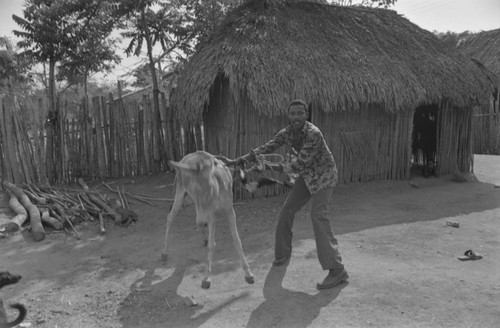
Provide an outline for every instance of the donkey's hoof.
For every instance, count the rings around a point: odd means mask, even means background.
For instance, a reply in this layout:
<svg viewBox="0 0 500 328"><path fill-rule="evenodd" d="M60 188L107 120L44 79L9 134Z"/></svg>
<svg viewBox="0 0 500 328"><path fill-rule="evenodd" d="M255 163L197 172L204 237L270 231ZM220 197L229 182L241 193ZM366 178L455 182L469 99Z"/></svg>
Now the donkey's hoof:
<svg viewBox="0 0 500 328"><path fill-rule="evenodd" d="M250 277L245 277L246 282L249 284L254 284L255 280L254 282L254 276L248 276Z"/></svg>
<svg viewBox="0 0 500 328"><path fill-rule="evenodd" d="M209 281L202 281L202 283L201 287L204 289L209 289L211 285L211 282Z"/></svg>
<svg viewBox="0 0 500 328"><path fill-rule="evenodd" d="M166 262L168 258L168 254L166 253L162 253L161 256L161 260L164 262Z"/></svg>

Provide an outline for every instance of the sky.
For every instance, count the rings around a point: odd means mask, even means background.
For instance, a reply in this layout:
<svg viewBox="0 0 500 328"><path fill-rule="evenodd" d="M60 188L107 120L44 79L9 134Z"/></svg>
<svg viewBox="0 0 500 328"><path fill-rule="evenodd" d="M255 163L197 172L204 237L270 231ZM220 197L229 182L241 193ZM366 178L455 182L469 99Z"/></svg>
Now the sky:
<svg viewBox="0 0 500 328"><path fill-rule="evenodd" d="M390 8L395 10L420 27L430 31L447 32L449 31L458 33L466 31L475 32L485 31L500 28L500 0L397 0L396 5Z"/></svg>
<svg viewBox="0 0 500 328"><path fill-rule="evenodd" d="M395 6L390 8L395 10L420 27L432 31L445 32L450 31L459 33L465 31L478 32L482 30L488 30L500 28L500 0L397 0ZM12 36L11 30L19 28L14 22L11 17L15 14L22 17L23 3L25 2L21 0L0 0L0 35Z"/></svg>
<svg viewBox="0 0 500 328"><path fill-rule="evenodd" d="M430 31L445 32L449 31L459 33L466 31L475 32L485 31L500 28L500 0L397 0L395 6L389 8L396 11L403 16L422 28ZM0 36L8 36L15 40L12 29L20 29L12 19L12 15L22 16L23 5L24 1L20 0L0 0ZM126 59L124 55L122 56L123 62L116 67L115 76L127 76L129 72L137 66L137 59L133 58Z"/></svg>

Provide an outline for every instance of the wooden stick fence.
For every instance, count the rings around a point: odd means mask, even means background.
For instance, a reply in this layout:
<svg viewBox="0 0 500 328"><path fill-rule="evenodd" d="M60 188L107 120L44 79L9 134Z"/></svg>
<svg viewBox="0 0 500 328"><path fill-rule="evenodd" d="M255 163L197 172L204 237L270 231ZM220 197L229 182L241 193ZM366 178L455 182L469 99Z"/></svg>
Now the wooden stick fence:
<svg viewBox="0 0 500 328"><path fill-rule="evenodd" d="M473 117L473 123L474 139L473 141L474 153L479 154L487 154L500 155L500 91L498 91L495 97L492 97L489 104L485 106L476 108Z"/></svg>
<svg viewBox="0 0 500 328"><path fill-rule="evenodd" d="M56 125L54 139L58 144L49 145L46 117L31 114L44 111L42 100L27 102L29 108L22 108L33 117L33 122L24 122L21 116L21 108L14 96L0 96L1 107L0 116L0 171L2 179L18 184L27 183L59 183L74 182L80 177L87 179L126 177L161 173L169 170L168 159L179 159L185 154L183 150L195 150L203 147L199 124L181 128L168 107L165 96L161 94L160 121L155 117L151 98L147 95L133 99L121 98L115 99L111 94L107 97L100 96L89 99L84 98L78 105L77 113L67 102L58 102L58 116L54 121ZM183 139L192 145L180 145ZM52 165L47 165L50 156ZM155 134L154 128L161 130ZM182 130L186 136L181 137Z"/></svg>
<svg viewBox="0 0 500 328"><path fill-rule="evenodd" d="M0 97L0 171L2 179L17 182L29 181L34 180L38 180L39 173L36 168L33 150L30 143L27 131L21 120L19 110L19 105L14 97Z"/></svg>

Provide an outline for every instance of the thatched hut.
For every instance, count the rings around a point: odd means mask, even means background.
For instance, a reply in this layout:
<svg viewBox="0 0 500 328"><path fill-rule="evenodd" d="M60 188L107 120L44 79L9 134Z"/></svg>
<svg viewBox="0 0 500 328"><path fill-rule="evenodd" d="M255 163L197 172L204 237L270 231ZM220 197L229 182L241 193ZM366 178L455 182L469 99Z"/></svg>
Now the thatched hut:
<svg viewBox="0 0 500 328"><path fill-rule="evenodd" d="M473 118L474 140L474 152L478 154L495 154L500 155L500 84L498 84L495 95L492 95L490 102L484 106L477 106ZM496 75L500 82L500 29L486 31L470 35L461 40L457 48L463 53L477 60Z"/></svg>
<svg viewBox="0 0 500 328"><path fill-rule="evenodd" d="M337 6L310 2L251 0L229 13L225 21L205 43L201 44L181 74L172 102L180 119L188 121L203 119L205 125L206 147L209 152L238 156L263 143L287 123L285 113L287 105L291 99L302 98L310 104L311 121L322 130L339 166L340 181L346 182L379 179L409 179L411 166L419 157L418 142L412 141L423 131L431 129L438 174L447 174L459 170L469 172L472 166L471 109L486 100L492 92L491 81L474 62L442 44L433 34L420 28L392 10ZM424 119L419 119L418 133L414 133L414 115ZM412 144L417 147L412 153Z"/></svg>

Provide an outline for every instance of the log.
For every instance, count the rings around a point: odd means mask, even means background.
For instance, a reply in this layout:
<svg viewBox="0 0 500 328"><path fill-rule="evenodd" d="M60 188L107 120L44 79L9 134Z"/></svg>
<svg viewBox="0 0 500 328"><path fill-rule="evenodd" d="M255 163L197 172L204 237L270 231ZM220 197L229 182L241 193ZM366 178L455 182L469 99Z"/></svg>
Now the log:
<svg viewBox="0 0 500 328"><path fill-rule="evenodd" d="M102 200L93 193L91 192L89 188L83 180L84 179L80 178L79 177L78 182L82 187L86 194L89 196L90 200L103 209L110 215L113 217L116 224L121 224L122 220L122 216L109 206Z"/></svg>
<svg viewBox="0 0 500 328"><path fill-rule="evenodd" d="M16 195L9 190L7 190L9 194L10 198L9 202L9 206L16 214L12 219L11 217L11 222L5 226L5 232L13 232L18 231L27 219L28 216L25 208L20 204L19 200Z"/></svg>
<svg viewBox="0 0 500 328"><path fill-rule="evenodd" d="M80 196L79 194L80 205L81 207L87 210L87 212L100 213L101 211L102 210L98 208L97 205L92 202L89 198L87 194L83 194Z"/></svg>
<svg viewBox="0 0 500 328"><path fill-rule="evenodd" d="M141 195L135 195L124 191L124 195L127 195L137 200L145 203L151 206L156 206L156 205L148 201L148 199L152 200L165 201L169 201L173 202L173 198L171 199L159 198L155 198L147 196ZM116 189L118 190L115 190L109 186L110 185L103 182L101 183L108 189L113 192L118 194L119 192L119 188Z"/></svg>
<svg viewBox="0 0 500 328"><path fill-rule="evenodd" d="M41 197L30 191L25 191L27 190L23 191L37 204L47 204L47 198L45 197Z"/></svg>
<svg viewBox="0 0 500 328"><path fill-rule="evenodd" d="M55 206L57 210L57 211L54 210L52 211L52 215L57 218L60 222L67 222L74 232L76 236L76 238L80 240L80 236L79 236L78 232L75 227L71 221L65 213L63 208L61 206L57 205ZM57 212L58 212L60 213L58 214Z"/></svg>
<svg viewBox="0 0 500 328"><path fill-rule="evenodd" d="M130 206L127 198L125 189L123 185L122 186L122 195L124 202L124 204L125 208L130 209Z"/></svg>
<svg viewBox="0 0 500 328"><path fill-rule="evenodd" d="M41 221L53 227L54 229L58 230L62 230L63 226L61 222L57 219L53 217L50 216L48 209L42 209L41 212Z"/></svg>
<svg viewBox="0 0 500 328"><path fill-rule="evenodd" d="M30 223L34 240L39 242L45 238L45 232L42 223L39 210L36 206L32 204L29 198L20 188L13 184L7 181L4 181L3 185L10 190L19 198L20 202L28 212L30 220Z"/></svg>

